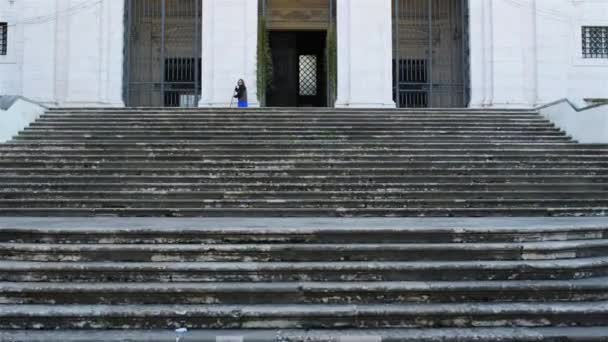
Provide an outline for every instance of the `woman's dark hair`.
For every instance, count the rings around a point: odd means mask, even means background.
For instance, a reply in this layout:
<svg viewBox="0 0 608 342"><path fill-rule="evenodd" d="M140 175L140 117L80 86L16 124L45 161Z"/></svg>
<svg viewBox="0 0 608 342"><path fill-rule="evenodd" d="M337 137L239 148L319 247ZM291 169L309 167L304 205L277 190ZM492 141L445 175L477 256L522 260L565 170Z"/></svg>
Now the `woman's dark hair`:
<svg viewBox="0 0 608 342"><path fill-rule="evenodd" d="M241 85L245 88L247 88L243 79L239 79L237 83L237 85L243 84Z"/></svg>

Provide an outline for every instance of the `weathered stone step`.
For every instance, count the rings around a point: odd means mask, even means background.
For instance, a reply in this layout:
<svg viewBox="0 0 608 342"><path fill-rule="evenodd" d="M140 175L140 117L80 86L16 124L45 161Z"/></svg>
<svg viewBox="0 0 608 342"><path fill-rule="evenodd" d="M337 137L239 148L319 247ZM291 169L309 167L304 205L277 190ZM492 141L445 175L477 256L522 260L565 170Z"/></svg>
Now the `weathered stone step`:
<svg viewBox="0 0 608 342"><path fill-rule="evenodd" d="M77 138L59 137L55 139L52 137L24 137L18 136L11 142L18 143L61 144L67 144L71 142L75 144L118 144L143 144L188 145L199 143L211 142L215 144L233 144L262 143L269 145L278 144L289 147L295 147L314 144L329 144L339 142L346 142L375 144L390 143L397 140L402 144L414 143L419 144L460 144L464 143L473 144L509 144L516 143L534 145L532 144L567 143L573 144L576 143L568 138L539 138L497 137L473 137L469 136L465 137L435 137L419 138L373 137L358 139L347 138L341 139L333 139L298 137L291 140L281 138L260 140L256 139L241 139L237 137L233 139L216 139L211 137L201 138L196 138L192 137L186 138L180 137L173 139L166 137L162 139L156 139L152 137L144 138L118 138L108 139L105 137Z"/></svg>
<svg viewBox="0 0 608 342"><path fill-rule="evenodd" d="M339 119L350 120L392 120L422 118L428 119L443 118L449 118L478 119L476 118L488 119L497 118L530 119L547 120L539 114L531 113L493 113L439 112L431 114L425 113L360 113L355 114L334 112L322 113L277 113L269 115L266 113L257 113L253 112L245 114L238 113L234 114L228 113L181 113L177 112L161 113L155 113L145 112L134 115L127 115L120 113L113 113L109 112L92 115L88 113L64 113L46 112L43 117L50 118L72 119L75 118L95 120L112 118L133 120L139 118L166 119L181 120L192 119L223 120L228 121L237 119L250 120L256 119L277 120L287 120L291 119L300 120L335 120Z"/></svg>
<svg viewBox="0 0 608 342"><path fill-rule="evenodd" d="M262 329L198 330L192 329L179 341L188 342L192 341L203 342L231 341L256 342L278 341L285 342L369 341L373 342L456 342L473 341L482 342L503 342L507 341L530 342L560 342L569 341L606 342L606 331L608 326L596 327L559 327L525 328L520 327L504 328L440 328L418 329L340 329L336 330L326 329L319 330L311 329ZM175 340L176 334L169 329L157 330L144 330L130 329L128 330L105 330L101 331L89 330L0 330L0 338L9 341L46 342L74 342L93 341L116 342L166 342Z"/></svg>
<svg viewBox="0 0 608 342"><path fill-rule="evenodd" d="M469 183L486 184L501 183L505 184L520 183L538 184L551 183L586 183L590 184L599 183L608 183L608 176L574 175L485 175L435 176L431 175L421 176L376 176L372 175L358 176L326 176L322 175L312 176L244 176L220 177L213 175L205 176L201 175L181 176L139 176L135 175L125 176L102 176L101 175L4 175L0 181L12 183L18 182L57 183L68 183L72 182L95 183L99 182L124 184L133 182L148 183L193 183L204 184L227 183L239 183L243 185L265 183L298 184L317 184L321 183L330 184L358 183L365 184L388 183L421 184L435 183L439 184L452 183L460 183L465 184Z"/></svg>
<svg viewBox="0 0 608 342"><path fill-rule="evenodd" d="M608 207L593 207L587 203L582 207L569 207L565 208L547 207L520 207L516 206L491 208L467 206L434 208L406 208L402 206L390 208L346 208L342 207L320 208L291 208L287 207L267 208L177 208L139 208L111 206L107 208L98 207L92 208L43 207L29 208L6 208L0 207L0 216L30 217L47 217L51 216L74 217L89 217L100 216L123 217L209 217L218 218L225 217L248 218L265 218L330 217L410 217L414 218L425 217L563 217L579 217L584 216L603 217L607 216Z"/></svg>
<svg viewBox="0 0 608 342"><path fill-rule="evenodd" d="M11 170L27 168L66 169L129 169L148 170L152 169L169 170L191 169L206 170L286 170L334 169L338 170L351 169L357 170L362 169L416 169L420 168L435 169L441 168L450 169L524 169L528 168L549 169L586 169L590 170L608 168L608 156L601 158L572 160L561 158L548 159L530 158L526 160L500 160L492 158L486 158L482 160L437 160L421 161L410 158L383 160L372 160L346 161L327 158L322 160L292 160L284 158L274 161L246 160L240 161L206 160L206 157L200 157L201 161L193 160L159 160L152 157L147 159L127 158L117 156L110 158L105 157L79 158L75 155L65 159L61 156L56 157L40 155L35 157L29 156L20 158L4 156L0 162L0 167L4 170Z"/></svg>
<svg viewBox="0 0 608 342"><path fill-rule="evenodd" d="M49 132L21 132L18 139L44 139L48 140L73 139L103 139L114 138L120 140L134 139L149 140L167 140L171 139L180 140L203 140L213 138L223 140L243 140L256 139L260 140L313 139L359 140L364 139L375 139L392 138L406 141L410 139L418 139L422 140L430 138L454 139L493 139L502 140L519 138L524 141L549 140L571 140L562 133L545 133L541 134L514 132L450 132L446 133L386 132L354 133L341 132L325 133L308 132L287 134L275 134L266 132L252 133L241 133L235 132L230 134L198 132L190 132L186 133L172 132L163 133L159 132L103 132L81 133Z"/></svg>
<svg viewBox="0 0 608 342"><path fill-rule="evenodd" d="M301 328L387 328L475 327L480 326L510 327L519 326L529 327L560 326L594 326L607 325L608 305L605 301L572 303L519 303L441 304L323 305L138 305L112 306L95 305L85 306L43 305L0 305L0 328L5 329L84 329L102 326L109 328L152 329L166 329L187 326L200 329L217 328L227 329L236 328L273 328L278 329Z"/></svg>
<svg viewBox="0 0 608 342"><path fill-rule="evenodd" d="M355 168L297 168L293 166L270 168L212 168L190 167L160 168L148 167L136 168L138 167L114 168L91 165L88 167L66 168L55 168L45 167L41 168L27 167L23 168L7 167L0 169L0 177L20 175L79 176L83 175L98 176L135 176L148 177L152 176L165 177L189 177L198 176L202 179L213 177L219 180L238 176L247 179L258 177L277 177L276 180L292 177L300 178L305 177L315 178L330 177L369 177L373 179L388 176L419 176L426 175L433 177L443 175L452 177L461 176L492 176L496 175L523 176L560 176L565 177L573 175L595 175L608 178L608 168L587 168L583 167L569 168L556 167L546 168L531 166L518 168L506 167L485 167L473 166L453 168L448 167L420 168L402 168L398 167L388 168L381 167Z"/></svg>
<svg viewBox="0 0 608 342"><path fill-rule="evenodd" d="M429 127L419 124L414 124L385 126L365 125L358 126L354 125L344 125L331 127L310 125L304 126L271 126L267 125L261 126L249 125L251 126L221 125L190 125L186 123L176 126L162 124L134 125L124 126L117 124L109 124L92 127L88 125L75 126L71 124L61 125L43 125L39 122L35 122L25 128L23 132L53 132L74 133L113 132L122 133L148 131L156 133L174 132L185 133L256 133L265 132L286 134L339 132L350 133L406 132L438 133L443 132L487 132L492 133L496 132L539 133L545 132L550 133L564 133L558 128L554 126L528 126L522 125L518 126L476 125L436 126Z"/></svg>
<svg viewBox="0 0 608 342"><path fill-rule="evenodd" d="M279 305L286 304L371 304L412 303L515 302L567 302L608 300L608 278L593 278L570 281L492 281L458 282L304 282L269 283L258 282L244 283L45 283L0 283L0 304L107 305L119 305L138 304L142 305L165 304L194 305L209 304L245 304L252 305L270 303Z"/></svg>
<svg viewBox="0 0 608 342"><path fill-rule="evenodd" d="M422 167L435 168L441 167L452 168L483 168L510 167L514 168L531 167L547 168L552 167L573 168L577 167L600 168L608 167L608 156L582 156L576 157L552 156L525 157L513 156L429 156L392 156L344 157L344 156L287 158L286 156L241 158L231 157L196 156L130 155L92 155L70 156L40 154L36 155L0 153L0 167L13 167L17 168L32 167L71 168L112 167L131 167L168 168L169 166L207 168L242 168L246 169L261 168L310 168L314 167L323 168L343 168L347 167L364 168L381 166L386 168L405 167L418 168Z"/></svg>
<svg viewBox="0 0 608 342"><path fill-rule="evenodd" d="M147 193L161 192L165 193L194 192L215 192L219 193L242 192L258 193L271 192L285 193L296 192L348 192L356 194L358 192L378 192L385 196L395 193L410 193L414 195L437 192L458 192L471 193L476 192L481 195L486 192L522 192L543 193L559 195L564 194L584 192L592 195L608 191L608 183L548 183L536 184L532 183L484 184L456 183L371 183L367 184L355 183L343 183L337 184L312 182L302 183L247 184L237 183L215 183L211 184L187 183L166 183L150 182L110 183L98 182L94 183L72 182L54 183L42 182L38 183L26 182L15 183L5 182L0 178L0 183L7 194L15 192L44 191L80 191L93 192L116 191L120 192L129 191Z"/></svg>
<svg viewBox="0 0 608 342"><path fill-rule="evenodd" d="M367 113L425 113L448 112L462 112L473 113L482 112L490 114L503 112L516 113L537 113L538 111L532 108L431 108L426 108L414 109L416 108L382 109L350 108L323 108L279 107L249 108L245 109L233 108L218 109L216 108L186 108L150 107L140 108L124 107L120 108L114 107L57 107L55 108L49 108L48 112L87 113L101 113L110 112L123 113L160 112L177 113L183 112L208 113L234 113L245 114L261 112L270 114L277 113Z"/></svg>
<svg viewBox="0 0 608 342"><path fill-rule="evenodd" d="M236 262L244 261L259 262L269 262L343 261L367 261L374 262L385 261L496 260L549 260L600 257L608 257L608 239L602 240L580 240L564 242L484 243L458 243L442 244L438 243L390 244L304 244L206 244L202 245L188 244L98 244L0 243L0 256L1 260L18 261L83 262L96 262L100 261L115 262Z"/></svg>
<svg viewBox="0 0 608 342"><path fill-rule="evenodd" d="M304 126L297 126L285 124L279 125L263 125L229 124L225 125L215 124L186 124L172 125L160 123L152 123L126 126L116 123L108 123L92 127L87 124L66 123L60 124L49 122L36 122L30 124L24 131L60 131L101 132L117 130L130 131L147 130L161 132L174 130L181 131L231 132L249 132L254 131L280 132L325 131L364 132L393 131L433 132L442 131L480 131L495 132L506 131L529 132L561 132L559 128L549 125L499 125L483 124L429 125L412 123L406 124L382 125L384 124L355 125L347 123L342 125L331 126L318 124L311 124Z"/></svg>
<svg viewBox="0 0 608 342"><path fill-rule="evenodd" d="M442 199L437 196L433 199L388 199L380 198L352 199L345 193L344 198L334 199L319 198L311 199L284 199L280 198L266 199L189 199L184 200L174 199L155 199L135 200L127 198L111 198L99 199L77 198L64 199L60 198L48 199L39 199L35 194L17 199L0 199L0 208L5 209L33 208L98 209L148 209L155 208L161 212L167 208L184 209L226 209L229 213L230 209L327 209L339 211L343 209L359 210L374 209L435 209L440 208L463 209L473 208L484 209L500 208L504 209L517 208L521 209L528 208L537 209L542 208L575 209L587 207L592 208L608 208L608 199L605 195L598 198L588 198L554 199L550 198L536 199Z"/></svg>
<svg viewBox="0 0 608 342"><path fill-rule="evenodd" d="M575 191L561 190L548 190L527 191L515 186L511 186L511 191L455 191L443 189L430 189L426 191L410 191L400 190L382 191L381 189L364 191L345 189L341 191L306 190L298 191L259 191L243 189L239 191L202 191L178 189L163 190L159 189L151 190L143 186L136 190L112 190L98 191L86 185L81 187L79 191L37 190L33 193L29 191L31 188L15 186L4 186L0 193L0 199L35 199L39 200L68 199L80 199L159 200L217 200L221 199L234 200L240 199L259 200L276 200L280 199L293 200L301 199L364 200L382 199L386 200L407 199L435 199L440 196L444 200L512 199L541 200L549 198L554 200L576 198L580 200L585 199L591 200L601 198L607 195L607 190L595 189Z"/></svg>
<svg viewBox="0 0 608 342"><path fill-rule="evenodd" d="M111 115L127 117L137 117L143 115L151 115L166 116L170 115L183 116L193 115L196 116L213 117L236 116L244 117L255 116L273 117L292 116L305 117L346 116L356 117L360 116L364 117L373 116L381 117L402 116L410 116L421 115L425 116L446 115L460 115L465 116L469 115L490 116L498 115L533 116L540 116L538 111L523 110L519 111L515 110L454 110L450 109L442 110L399 110L395 111L369 110L340 110L336 109L319 111L285 110L278 111L260 110L237 111L227 109L196 110L184 111L177 108L165 108L165 110L147 110L135 111L105 110L59 111L51 108L47 110L46 114L60 116L102 116Z"/></svg>
<svg viewBox="0 0 608 342"><path fill-rule="evenodd" d="M247 125L262 125L289 124L293 126L305 126L309 124L334 125L358 125L373 122L377 124L383 123L406 124L414 123L419 124L437 124L441 125L462 124L489 124L494 125L509 124L523 124L530 123L543 124L549 127L553 126L550 121L539 116L526 116L522 117L510 116L416 116L388 118L370 117L365 118L343 117L303 118L297 116L293 117L269 118L264 116L254 117L247 116L221 117L188 116L178 117L170 115L166 116L135 116L131 117L115 116L107 116L55 117L47 115L43 115L36 121L42 123L85 123L100 124L117 123L125 125L142 125L160 122L171 125L188 123L199 124L212 124L226 125L230 124Z"/></svg>
<svg viewBox="0 0 608 342"><path fill-rule="evenodd" d="M470 149L491 151L496 150L544 150L544 152L559 151L590 153L596 153L604 155L608 152L608 146L600 145L583 147L579 144L568 142L545 143L541 142L466 142L461 141L449 143L448 142L438 143L413 142L409 143L396 142L358 141L341 142L337 141L263 141L202 142L178 141L130 142L102 141L87 142L83 141L56 141L52 140L28 141L16 141L3 144L2 151L31 148L41 150L64 148L71 150L86 148L90 150L104 149L108 151L137 149L141 151L153 150L193 150L210 151L215 150L216 155L237 152L243 156L252 153L271 154L283 152L288 153L312 153L322 151L329 153L342 150L352 152L364 153L368 151L374 152L381 150L388 152L409 152L413 150L435 150L440 151L455 150L461 153Z"/></svg>
<svg viewBox="0 0 608 342"><path fill-rule="evenodd" d="M235 244L278 243L288 244L299 243L317 244L332 243L338 244L395 243L510 243L608 239L608 223L605 218L580 217L576 218L462 218L455 219L437 218L332 218L300 219L296 218L246 219L216 218L212 219L196 218L62 218L46 217L38 219L32 218L5 218L0 221L0 241L11 243L139 244L214 244L231 243Z"/></svg>
<svg viewBox="0 0 608 342"><path fill-rule="evenodd" d="M390 121L373 121L367 122L351 121L331 122L317 121L304 124L295 124L291 121L279 122L258 121L254 122L243 122L239 121L227 122L186 121L182 122L170 121L150 121L142 122L137 120L116 122L112 121L77 120L50 120L43 117L32 123L28 127L35 128L62 129L80 129L89 130L93 128L106 129L124 129L135 128L164 129L183 129L190 130L194 129L213 130L254 130L258 129L279 130L299 130L303 129L336 130L354 130L358 129L367 130L417 129L426 130L434 129L441 130L450 130L459 129L468 130L472 129L501 130L544 130L557 128L553 123L546 121L498 121L494 120L488 121L452 121L448 122L440 121L419 121L415 120L398 122ZM90 125L95 122L95 126Z"/></svg>
<svg viewBox="0 0 608 342"><path fill-rule="evenodd" d="M579 279L608 276L608 257L597 257L559 260L507 261L426 261L404 262L293 262L106 262L46 262L0 261L0 282L83 282L88 283L107 282L249 282L340 281L451 281L500 280L558 280Z"/></svg>
<svg viewBox="0 0 608 342"><path fill-rule="evenodd" d="M250 149L246 151L239 149L228 149L224 150L193 148L144 148L138 149L130 147L120 148L90 148L83 145L72 147L59 147L39 145L38 148L16 144L5 144L0 146L0 156L4 157L35 158L42 157L55 158L119 158L126 159L130 157L163 158L192 158L187 160L213 160L222 159L230 161L238 160L247 161L251 159L258 160L273 160L284 161L308 159L325 160L374 160L378 159L387 160L409 159L416 160L446 161L452 158L469 158L479 160L491 160L495 158L513 158L517 160L542 160L542 158L559 158L563 160L569 160L579 158L591 159L600 161L608 158L608 150L578 150L557 148L531 148L523 147L519 149L508 148L504 149L491 148L485 149L463 149L415 148L411 149L391 148L350 149L346 148L310 149L293 148L282 152L276 148L262 149Z"/></svg>
<svg viewBox="0 0 608 342"><path fill-rule="evenodd" d="M62 126L41 127L37 124L24 129L22 133L52 133L75 134L106 133L122 134L148 132L156 134L172 133L187 134L237 134L241 133L250 134L325 134L329 133L360 134L404 133L415 134L429 133L433 134L448 133L510 133L545 134L565 134L556 127L528 127L524 126L518 127L484 126L462 127L451 127L447 126L442 129L437 126L430 127L418 126L410 127L406 126L374 127L368 128L367 126L355 127L346 126L329 128L325 127L312 127L308 126L282 127L253 126L244 128L238 127L212 127L208 125L194 126L168 126L164 127L146 126L121 126L117 125L111 126L84 126L80 127Z"/></svg>

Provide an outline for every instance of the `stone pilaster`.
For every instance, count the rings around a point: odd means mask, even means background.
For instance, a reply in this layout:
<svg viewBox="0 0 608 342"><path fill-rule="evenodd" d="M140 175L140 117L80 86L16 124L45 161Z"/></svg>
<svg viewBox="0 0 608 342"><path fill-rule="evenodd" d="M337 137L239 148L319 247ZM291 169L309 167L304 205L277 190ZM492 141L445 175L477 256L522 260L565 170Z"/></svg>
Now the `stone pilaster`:
<svg viewBox="0 0 608 342"><path fill-rule="evenodd" d="M248 99L251 107L259 106L257 99L256 71L257 59L256 47L257 43L258 2L250 0L203 0L202 67L202 95L199 107L228 107L231 102L231 96L238 79L244 79L248 88Z"/></svg>
<svg viewBox="0 0 608 342"><path fill-rule="evenodd" d="M391 0L337 0L338 72L338 95L335 107L364 108L394 108L395 104L392 98L392 31Z"/></svg>

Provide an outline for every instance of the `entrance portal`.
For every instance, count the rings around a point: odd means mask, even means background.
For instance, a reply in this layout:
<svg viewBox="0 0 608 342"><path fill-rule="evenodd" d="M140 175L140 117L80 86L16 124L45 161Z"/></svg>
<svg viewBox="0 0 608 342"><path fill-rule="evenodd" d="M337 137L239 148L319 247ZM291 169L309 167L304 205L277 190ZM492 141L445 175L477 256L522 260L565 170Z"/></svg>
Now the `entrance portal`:
<svg viewBox="0 0 608 342"><path fill-rule="evenodd" d="M125 4L126 16L125 83L125 102L127 106L146 107L193 107L197 106L201 90L200 82L201 58L201 24L202 8L200 0L126 0Z"/></svg>
<svg viewBox="0 0 608 342"><path fill-rule="evenodd" d="M399 107L466 107L468 103L469 84L468 59L468 35L467 0L395 0L393 4L394 44L394 60L393 65L394 73L394 98Z"/></svg>
<svg viewBox="0 0 608 342"><path fill-rule="evenodd" d="M267 105L273 107L322 107L327 106L325 58L325 49L326 31L271 31L269 36L274 68L272 85L267 94Z"/></svg>

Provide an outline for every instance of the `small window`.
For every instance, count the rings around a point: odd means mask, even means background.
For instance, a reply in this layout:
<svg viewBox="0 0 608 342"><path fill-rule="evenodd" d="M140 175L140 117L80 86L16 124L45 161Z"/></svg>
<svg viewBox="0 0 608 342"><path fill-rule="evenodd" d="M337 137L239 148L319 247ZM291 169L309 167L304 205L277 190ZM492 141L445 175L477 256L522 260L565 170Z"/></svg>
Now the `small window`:
<svg viewBox="0 0 608 342"><path fill-rule="evenodd" d="M313 55L299 55L299 96L317 96L317 56Z"/></svg>
<svg viewBox="0 0 608 342"><path fill-rule="evenodd" d="M583 58L595 59L608 58L608 26L583 26L582 31L582 38Z"/></svg>
<svg viewBox="0 0 608 342"><path fill-rule="evenodd" d="M7 55L7 48L8 36L7 38L8 32L8 27L7 23L0 23L0 55Z"/></svg>

